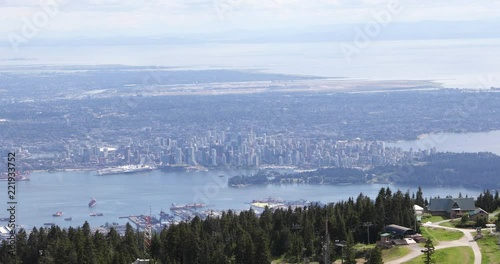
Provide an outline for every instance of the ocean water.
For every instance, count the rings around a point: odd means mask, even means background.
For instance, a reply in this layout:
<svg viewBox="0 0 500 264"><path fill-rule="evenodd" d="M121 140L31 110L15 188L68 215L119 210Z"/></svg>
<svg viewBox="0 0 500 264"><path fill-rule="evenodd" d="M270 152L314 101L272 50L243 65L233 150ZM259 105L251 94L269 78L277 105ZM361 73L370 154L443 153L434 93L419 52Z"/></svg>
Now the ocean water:
<svg viewBox="0 0 500 264"><path fill-rule="evenodd" d="M489 88L493 86L500 87L500 71L497 66L500 59L500 39L460 39L373 41L366 47L351 56L346 56L340 48L342 44L354 44L346 42L284 43L220 44L171 45L135 46L89 46L67 47L62 46L52 47L21 47L16 54L10 47L0 47L0 64L6 65L15 64L19 65L34 64L91 64L159 65L186 68L219 68L256 69L268 72L362 79L385 80L434 80L448 87L473 88ZM8 58L26 58L31 60L21 61L4 60Z"/></svg>
<svg viewBox="0 0 500 264"><path fill-rule="evenodd" d="M98 226L110 222L126 223L127 219L119 219L120 216L147 214L151 211L156 217L163 208L167 212L172 203L179 204L198 202L203 202L208 205L208 209L249 209L251 200L271 197L280 198L291 201L303 198L312 201L319 201L324 203L335 202L358 196L360 191L374 199L381 187L389 187L394 191L398 190L416 192L417 186L392 185L380 184L345 185L273 185L251 186L244 188L227 188L227 179L232 176L251 173L247 171L221 171L170 173L157 170L151 172L132 174L96 176L94 172L35 172L31 174L31 181L17 182L17 223L30 229L34 226L40 226L44 223L55 223L63 227L72 226L81 226L86 220L93 226ZM425 197L456 195L460 192L464 195L477 196L482 190L459 188L423 187ZM91 209L87 206L93 196L97 201L97 205ZM64 212L63 217L52 217L52 214L59 211ZM103 217L90 217L89 213L104 213ZM4 189L6 194L7 186L6 182L0 182L0 188ZM7 217L8 211L2 210L0 217ZM64 217L73 217L71 222L64 221Z"/></svg>
<svg viewBox="0 0 500 264"><path fill-rule="evenodd" d="M491 152L500 156L500 130L495 130L495 131L471 133L450 133L430 134L422 135L419 139L406 141L392 142L385 144L388 146L400 147L406 150L413 148L413 150L423 149L430 149L435 147L438 152L473 152L471 153L480 152Z"/></svg>

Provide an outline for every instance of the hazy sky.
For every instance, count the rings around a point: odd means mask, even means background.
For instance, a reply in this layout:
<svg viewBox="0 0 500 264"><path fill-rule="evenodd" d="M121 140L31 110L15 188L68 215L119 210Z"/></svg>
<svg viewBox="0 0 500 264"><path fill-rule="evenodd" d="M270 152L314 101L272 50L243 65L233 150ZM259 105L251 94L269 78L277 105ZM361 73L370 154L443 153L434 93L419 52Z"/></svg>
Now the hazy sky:
<svg viewBox="0 0 500 264"><path fill-rule="evenodd" d="M27 23L39 24L38 37L58 37L79 36L94 37L120 35L125 36L177 34L182 33L216 32L234 29L249 29L254 30L274 28L304 28L309 26L348 23L364 23L372 21L375 13L392 12L391 8L397 7L399 11L391 15L391 20L397 22L414 22L432 20L457 21L478 20L500 20L500 1L438 0L427 1L417 0L384 1L380 0L141 0L0 0L0 38L5 39L8 34L21 32Z"/></svg>

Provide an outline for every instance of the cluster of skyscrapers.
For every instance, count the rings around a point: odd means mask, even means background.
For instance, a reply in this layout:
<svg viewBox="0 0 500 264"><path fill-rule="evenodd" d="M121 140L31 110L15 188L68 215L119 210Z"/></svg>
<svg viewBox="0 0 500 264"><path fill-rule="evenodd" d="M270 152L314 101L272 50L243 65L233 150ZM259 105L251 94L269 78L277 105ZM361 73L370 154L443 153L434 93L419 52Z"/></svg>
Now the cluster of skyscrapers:
<svg viewBox="0 0 500 264"><path fill-rule="evenodd" d="M159 137L154 139L113 146L107 146L107 144L87 146L83 145L66 145L63 155L56 155L52 164L56 167L97 167L130 164L182 165L212 167L258 167L267 165L286 166L292 166L304 168L314 168L331 166L336 167L364 167L393 164L397 164L404 160L411 160L417 157L432 154L436 149L429 150L405 151L400 148L386 146L386 142L378 141L366 141L359 139L341 141L326 139L312 139L290 134L279 134L269 135L265 133L257 134L251 130L247 132L207 131L205 135L192 136L184 138Z"/></svg>

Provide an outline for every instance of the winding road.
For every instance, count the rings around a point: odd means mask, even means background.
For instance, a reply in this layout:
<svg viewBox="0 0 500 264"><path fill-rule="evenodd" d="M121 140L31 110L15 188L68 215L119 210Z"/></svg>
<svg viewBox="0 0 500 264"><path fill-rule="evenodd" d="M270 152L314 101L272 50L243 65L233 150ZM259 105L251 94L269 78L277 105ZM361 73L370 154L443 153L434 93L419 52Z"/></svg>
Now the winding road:
<svg viewBox="0 0 500 264"><path fill-rule="evenodd" d="M466 229L447 227L438 225L444 222L451 221L449 220L439 221L441 222L431 223L426 223L422 226L428 227L459 231L464 233L464 235L461 239L450 241L440 241L438 245L435 248L435 250L452 247L468 246L472 248L474 255L474 264L481 264L482 255L479 247L473 237L472 232L476 231L471 229ZM413 244L408 246L412 251L410 253L400 258L387 262L385 264L398 264L403 263L419 256L423 254L421 251L423 248L417 244Z"/></svg>

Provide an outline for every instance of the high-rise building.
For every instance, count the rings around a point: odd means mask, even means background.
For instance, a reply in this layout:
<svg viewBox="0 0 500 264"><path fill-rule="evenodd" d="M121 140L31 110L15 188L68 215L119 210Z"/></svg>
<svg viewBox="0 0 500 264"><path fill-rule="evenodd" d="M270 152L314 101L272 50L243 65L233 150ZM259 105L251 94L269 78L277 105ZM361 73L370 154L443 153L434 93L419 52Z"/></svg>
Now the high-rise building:
<svg viewBox="0 0 500 264"><path fill-rule="evenodd" d="M217 151L216 149L212 149L211 152L211 165L213 166L217 166Z"/></svg>
<svg viewBox="0 0 500 264"><path fill-rule="evenodd" d="M182 149L178 147L175 150L175 163L178 164L183 164L183 156Z"/></svg>

